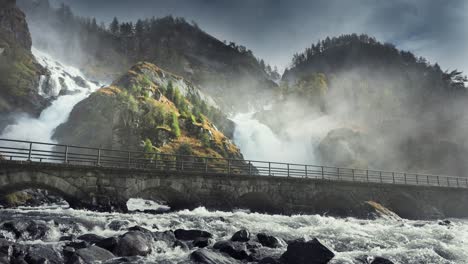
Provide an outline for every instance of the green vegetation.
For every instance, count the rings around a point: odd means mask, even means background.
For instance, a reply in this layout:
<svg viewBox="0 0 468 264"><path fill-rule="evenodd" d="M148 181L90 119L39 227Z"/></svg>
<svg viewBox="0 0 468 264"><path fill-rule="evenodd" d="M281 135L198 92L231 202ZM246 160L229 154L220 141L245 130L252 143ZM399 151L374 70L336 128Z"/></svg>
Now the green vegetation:
<svg viewBox="0 0 468 264"><path fill-rule="evenodd" d="M179 125L179 121L176 113L174 112L172 112L171 117L171 121L170 126L173 133L176 138L180 137L181 135L181 133Z"/></svg>
<svg viewBox="0 0 468 264"><path fill-rule="evenodd" d="M211 144L209 135L205 132L201 132L199 136L199 138L201 142L203 147L211 147Z"/></svg>
<svg viewBox="0 0 468 264"><path fill-rule="evenodd" d="M155 159L156 157L156 153L155 148L152 143L150 139L148 139L148 138L144 140L144 145L143 150L146 154L145 153L145 158L150 159Z"/></svg>
<svg viewBox="0 0 468 264"><path fill-rule="evenodd" d="M176 155L184 155L188 156L193 155L193 149L191 145L187 143L182 143L178 148L176 152Z"/></svg>

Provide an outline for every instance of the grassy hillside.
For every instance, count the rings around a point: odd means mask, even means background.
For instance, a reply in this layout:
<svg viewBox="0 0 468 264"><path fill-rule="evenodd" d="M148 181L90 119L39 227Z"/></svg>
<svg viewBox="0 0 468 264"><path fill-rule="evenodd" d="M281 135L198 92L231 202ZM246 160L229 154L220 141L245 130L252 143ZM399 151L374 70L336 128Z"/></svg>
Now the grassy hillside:
<svg viewBox="0 0 468 264"><path fill-rule="evenodd" d="M153 64L141 62L132 67L129 71L107 87L101 88L74 108L68 121L57 128L55 138L62 143L98 146L105 148L143 150L156 153L184 154L214 157L220 157L242 159L240 151L222 132L218 130L211 120L221 121L226 118L215 108L207 103L202 93L190 83L178 76L162 70Z"/></svg>

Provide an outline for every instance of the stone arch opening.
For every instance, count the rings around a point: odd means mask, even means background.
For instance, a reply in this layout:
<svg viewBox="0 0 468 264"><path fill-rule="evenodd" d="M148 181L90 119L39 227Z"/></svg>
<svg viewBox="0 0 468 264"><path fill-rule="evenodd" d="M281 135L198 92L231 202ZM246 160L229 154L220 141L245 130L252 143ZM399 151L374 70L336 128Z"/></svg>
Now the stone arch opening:
<svg viewBox="0 0 468 264"><path fill-rule="evenodd" d="M317 193L311 202L313 203L314 213L340 217L346 217L353 214L353 212L359 212L361 204L359 202L355 201L350 197L345 195L324 193Z"/></svg>
<svg viewBox="0 0 468 264"><path fill-rule="evenodd" d="M54 196L59 197L68 203L69 207L75 207L80 204L85 196L83 192L63 179L52 175L40 174L35 174L35 177L31 177L23 173L18 173L20 174L0 175L0 196L3 201L6 196L19 192L34 190L42 190L40 191L50 193Z"/></svg>
<svg viewBox="0 0 468 264"><path fill-rule="evenodd" d="M156 187L152 188L149 188L129 197L129 202L132 199L139 198L144 200L151 201L157 204L168 207L169 210L173 210L190 209L195 207L195 203L186 198L184 194L170 187ZM149 202L141 201L148 204ZM127 201L127 207L129 205Z"/></svg>
<svg viewBox="0 0 468 264"><path fill-rule="evenodd" d="M280 202L269 194L264 192L251 192L244 194L237 199L237 204L240 208L238 209L248 209L251 211L262 213L282 213L283 209Z"/></svg>

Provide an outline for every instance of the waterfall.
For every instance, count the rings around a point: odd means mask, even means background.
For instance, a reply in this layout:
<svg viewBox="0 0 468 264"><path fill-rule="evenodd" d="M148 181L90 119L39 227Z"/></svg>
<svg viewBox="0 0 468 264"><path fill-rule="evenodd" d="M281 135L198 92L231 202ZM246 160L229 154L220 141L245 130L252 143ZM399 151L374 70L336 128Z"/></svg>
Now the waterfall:
<svg viewBox="0 0 468 264"><path fill-rule="evenodd" d="M241 151L246 159L297 163L316 164L321 163L316 156L316 149L322 140L332 128L336 128L336 123L328 116L305 118L298 120L288 120L288 127L282 129L281 135L277 135L267 126L254 118L254 113L241 113L235 115L231 118L236 125L234 136L234 141Z"/></svg>
<svg viewBox="0 0 468 264"><path fill-rule="evenodd" d="M50 72L50 77L41 76L38 89L39 94L44 97L52 99L51 105L42 111L39 117L35 118L25 114L18 117L15 124L7 126L0 137L2 138L46 142L54 142L51 138L56 127L67 121L69 115L76 104L87 97L91 93L100 87L96 84L86 79L82 72L78 69L58 61L48 54L33 48L32 51L38 62Z"/></svg>

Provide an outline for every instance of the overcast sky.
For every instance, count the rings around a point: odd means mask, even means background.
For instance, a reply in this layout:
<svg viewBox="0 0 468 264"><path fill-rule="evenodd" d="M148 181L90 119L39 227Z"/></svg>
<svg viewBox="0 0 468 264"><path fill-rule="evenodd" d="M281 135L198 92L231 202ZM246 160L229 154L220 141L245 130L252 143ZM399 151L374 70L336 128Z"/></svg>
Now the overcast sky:
<svg viewBox="0 0 468 264"><path fill-rule="evenodd" d="M187 0L53 0L59 2L64 2L72 6L74 12L80 15L93 16L102 21L109 22L115 15L121 20L134 20L147 17L171 15L184 17L189 21L194 20L207 32L222 40L233 41L252 50L256 56L281 69L288 66L294 53L302 51L313 42L328 36L333 36L345 33L366 33L375 37L380 41L394 43L397 47L412 51L418 56L426 57L432 62L438 62L443 69L461 69L468 73L468 38L466 27L468 23L468 1L458 0L441 1L437 0L352 0Z"/></svg>

